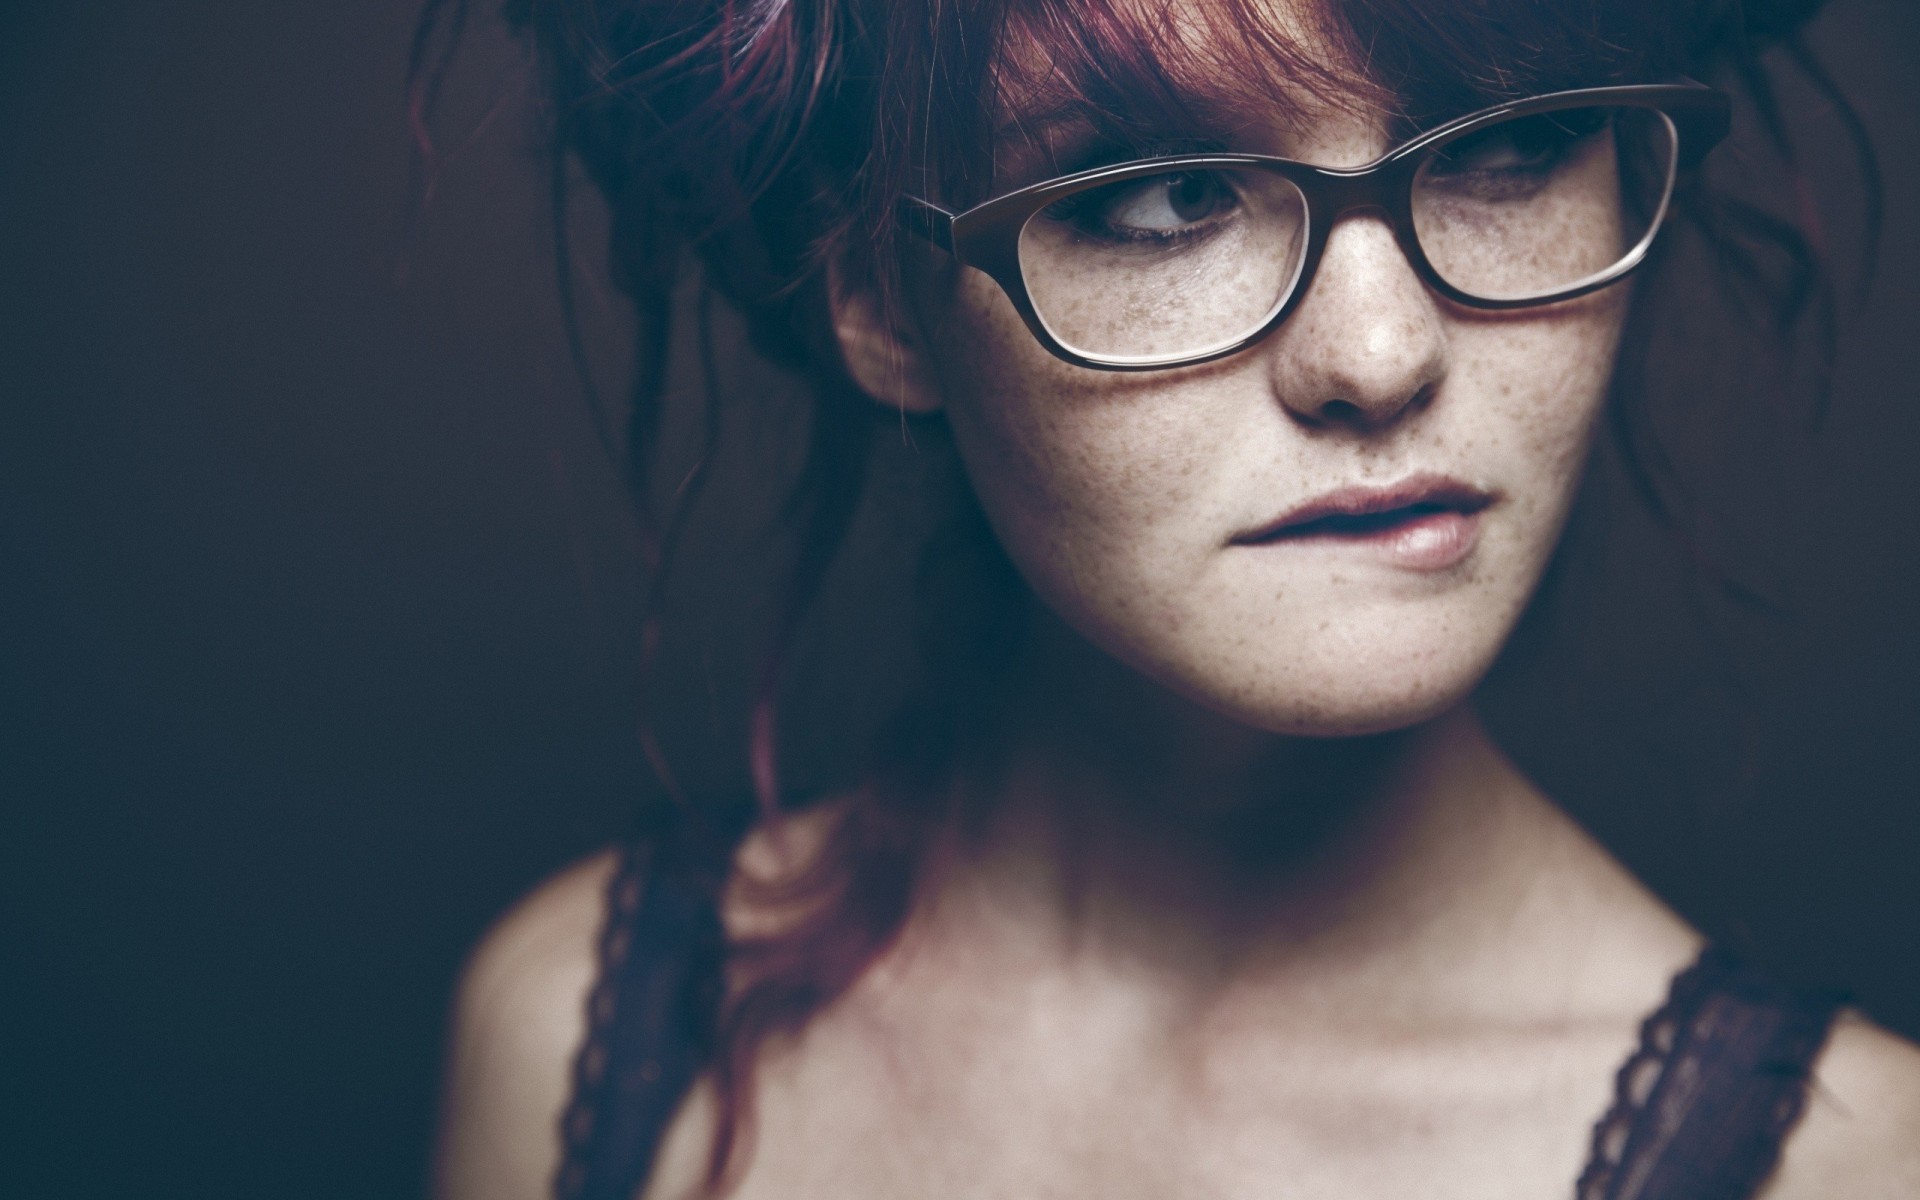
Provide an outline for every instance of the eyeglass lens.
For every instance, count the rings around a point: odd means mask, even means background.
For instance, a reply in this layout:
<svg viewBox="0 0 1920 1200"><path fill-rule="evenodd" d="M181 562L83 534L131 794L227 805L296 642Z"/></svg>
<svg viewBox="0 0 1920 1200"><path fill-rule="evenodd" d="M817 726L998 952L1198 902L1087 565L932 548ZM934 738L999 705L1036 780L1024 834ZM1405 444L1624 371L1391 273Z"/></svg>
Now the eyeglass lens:
<svg viewBox="0 0 1920 1200"><path fill-rule="evenodd" d="M1283 306L1298 282L1309 238L1307 200L1296 184L1276 172L1250 168L1189 168L1093 185L1058 199L1026 222L1019 241L1020 266L1035 310L1058 342L1083 355L1108 361L1137 363L1199 356L1233 345L1259 330ZM1521 301L1558 295L1605 276L1642 252L1664 213L1677 157L1673 124L1655 109L1601 105L1523 116L1473 130L1427 151L1412 184L1411 209L1415 234L1431 266L1449 285L1489 301Z"/></svg>
<svg viewBox="0 0 1920 1200"><path fill-rule="evenodd" d="M1548 296L1574 289L1637 255L1663 215L1676 159L1676 138L1668 118L1653 109L1617 107L1572 109L1519 117L1452 139L1426 158L1414 181L1411 210L1417 239L1438 275L1463 292L1486 300L1511 301Z"/></svg>

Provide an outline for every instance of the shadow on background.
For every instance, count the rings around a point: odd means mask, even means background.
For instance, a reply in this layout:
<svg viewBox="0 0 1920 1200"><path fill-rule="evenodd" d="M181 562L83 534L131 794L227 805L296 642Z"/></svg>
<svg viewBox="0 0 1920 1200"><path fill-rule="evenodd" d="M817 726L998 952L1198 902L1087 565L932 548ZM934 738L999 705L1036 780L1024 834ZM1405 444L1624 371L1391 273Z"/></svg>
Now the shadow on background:
<svg viewBox="0 0 1920 1200"><path fill-rule="evenodd" d="M510 50L486 34L473 44L440 124L451 155L417 238L408 238L410 156L401 93L410 5L154 4L77 1L0 18L0 464L7 488L0 859L7 1042L0 1068L17 1111L0 1129L0 1191L12 1196L403 1197L420 1188L448 993L461 956L493 914L544 874L615 836L646 779L631 733L636 557L618 486L585 417L556 312L539 171ZM1920 1033L1920 823L1915 814L1920 405L1916 390L1916 90L1920 19L1903 0L1837 0L1817 38L1881 142L1891 217L1870 309L1848 328L1830 422L1816 441L1769 411L1676 414L1670 432L1710 514L1714 549L1788 598L1796 621L1760 621L1688 600L1687 564L1602 463L1580 520L1601 548L1579 560L1488 693L1494 724L1528 769L1689 913L1795 975L1849 985L1889 1025ZM799 417L792 385L738 354L725 355L731 448L675 598L662 735L697 787L743 779L733 708L748 674L769 539L765 459L786 457ZM878 498L809 642L795 686L816 718L793 734L801 783L841 779L886 698L906 633L875 617L906 608L917 464L910 446L887 444ZM1840 242L1856 236L1829 113L1798 97ZM621 308L588 280L584 323L603 385L622 377Z"/></svg>

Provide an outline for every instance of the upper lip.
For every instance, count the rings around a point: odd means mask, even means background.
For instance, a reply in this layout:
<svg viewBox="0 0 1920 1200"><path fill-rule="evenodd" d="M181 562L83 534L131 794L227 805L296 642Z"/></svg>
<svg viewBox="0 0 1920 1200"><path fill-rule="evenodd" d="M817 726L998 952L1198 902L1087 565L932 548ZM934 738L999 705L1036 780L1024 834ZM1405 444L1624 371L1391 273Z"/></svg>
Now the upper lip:
<svg viewBox="0 0 1920 1200"><path fill-rule="evenodd" d="M1340 488L1306 502L1257 527L1235 535L1233 544L1248 544L1286 536L1329 517L1368 516L1421 506L1470 514L1486 508L1495 498L1492 493L1449 476L1422 472L1390 485L1378 486L1359 485Z"/></svg>

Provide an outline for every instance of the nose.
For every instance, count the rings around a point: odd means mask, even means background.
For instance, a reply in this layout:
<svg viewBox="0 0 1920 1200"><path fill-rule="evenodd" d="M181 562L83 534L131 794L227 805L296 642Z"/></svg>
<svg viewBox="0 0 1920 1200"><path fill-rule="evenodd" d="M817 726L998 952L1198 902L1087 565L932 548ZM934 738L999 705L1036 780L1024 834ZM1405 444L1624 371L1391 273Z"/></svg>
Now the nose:
<svg viewBox="0 0 1920 1200"><path fill-rule="evenodd" d="M1447 371L1447 332L1440 302L1414 271L1381 213L1359 212L1343 216L1332 229L1306 294L1275 336L1268 355L1275 397L1295 419L1308 426L1370 431L1381 429L1431 398Z"/></svg>

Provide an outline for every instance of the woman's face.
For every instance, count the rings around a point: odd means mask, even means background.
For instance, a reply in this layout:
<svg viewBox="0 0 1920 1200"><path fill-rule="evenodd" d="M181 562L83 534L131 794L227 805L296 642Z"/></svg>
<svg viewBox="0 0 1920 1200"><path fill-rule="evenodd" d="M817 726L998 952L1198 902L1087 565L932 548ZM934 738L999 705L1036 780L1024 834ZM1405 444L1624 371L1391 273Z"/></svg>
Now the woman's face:
<svg viewBox="0 0 1920 1200"><path fill-rule="evenodd" d="M1249 725L1278 732L1331 735L1378 731L1417 723L1461 701L1482 677L1526 605L1563 527L1608 383L1627 298L1621 285L1573 302L1497 315L1447 303L1418 279L1382 216L1353 212L1333 229L1315 278L1287 322L1260 344L1214 364L1137 374L1094 371L1061 362L1041 348L995 283L970 268L924 280L918 298L927 364L978 499L1006 551L1037 595L1084 638L1158 683ZM1301 129L1248 129L1229 147L1342 167L1369 163L1389 148L1384 129L1353 114L1330 112ZM1009 150L1006 176L1025 183L1052 173ZM1390 509L1362 520L1353 509Z"/></svg>

